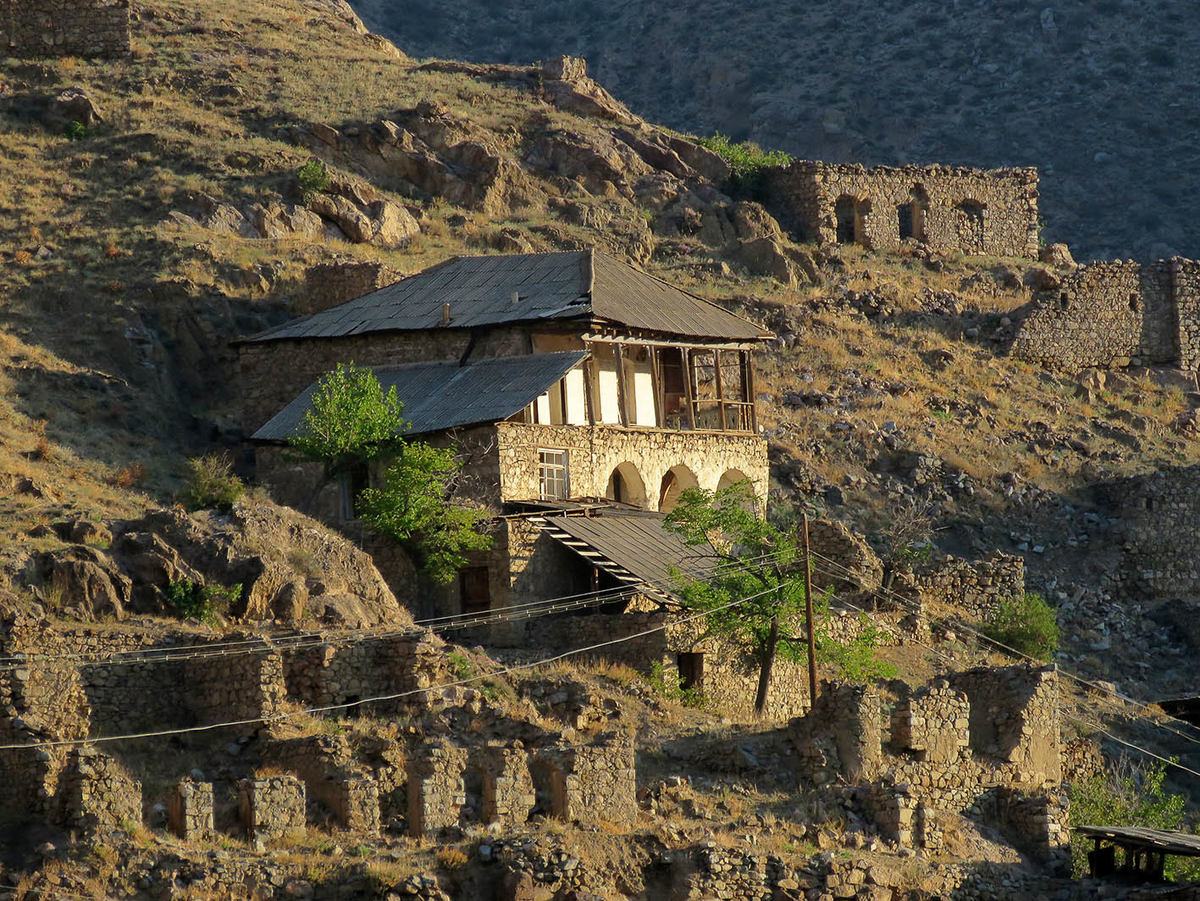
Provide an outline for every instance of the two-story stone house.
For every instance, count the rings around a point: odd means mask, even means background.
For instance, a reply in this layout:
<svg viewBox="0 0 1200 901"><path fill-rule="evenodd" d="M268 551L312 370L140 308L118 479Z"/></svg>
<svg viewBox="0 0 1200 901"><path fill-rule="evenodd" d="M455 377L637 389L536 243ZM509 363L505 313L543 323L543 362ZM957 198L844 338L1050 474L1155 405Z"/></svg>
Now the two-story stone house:
<svg viewBox="0 0 1200 901"><path fill-rule="evenodd" d="M277 449L301 423L317 379L344 360L372 366L385 388L396 386L414 437L458 446L467 461L465 490L500 513L495 550L463 573L449 595L419 604L423 616L485 610L636 578L638 569L589 546L585 555L576 539L553 541L544 516L608 506L608 512L669 511L685 488L698 485L711 489L747 478L764 497L767 479L766 447L756 427L752 350L771 335L739 316L597 251L455 258L354 300L239 342L246 424L256 445L259 476L286 499L298 503L311 495L315 472L286 462ZM353 497L371 475L365 473L323 496L317 513L328 521L353 521ZM384 572L400 584L404 578L379 554Z"/></svg>

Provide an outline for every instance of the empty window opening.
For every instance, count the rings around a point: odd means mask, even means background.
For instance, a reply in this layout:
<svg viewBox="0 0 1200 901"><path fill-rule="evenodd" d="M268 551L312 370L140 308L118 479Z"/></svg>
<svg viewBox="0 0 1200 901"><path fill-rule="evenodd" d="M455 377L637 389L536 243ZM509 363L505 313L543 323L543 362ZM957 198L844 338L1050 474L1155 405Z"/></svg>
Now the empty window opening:
<svg viewBox="0 0 1200 901"><path fill-rule="evenodd" d="M1065 310L1069 309L1070 303L1068 293L1064 292L1060 294L1059 301L1060 309Z"/></svg>
<svg viewBox="0 0 1200 901"><path fill-rule="evenodd" d="M476 614L488 611L491 607L489 570L487 566L471 566L462 568L459 572L460 582L460 590L461 612L465 614Z"/></svg>
<svg viewBox="0 0 1200 901"><path fill-rule="evenodd" d="M539 498L545 500L565 500L568 496L568 484L567 451L558 449L538 449L539 463Z"/></svg>
<svg viewBox="0 0 1200 901"><path fill-rule="evenodd" d="M912 207L907 203L897 206L899 237L901 241L914 238L914 228Z"/></svg>
<svg viewBox="0 0 1200 901"><path fill-rule="evenodd" d="M957 229L959 242L959 248L961 252L971 254L982 254L984 249L985 223L985 207L981 202L968 199L959 203L956 208Z"/></svg>
<svg viewBox="0 0 1200 901"><path fill-rule="evenodd" d="M899 229L900 240L911 239L924 243L926 239L926 216L929 204L928 196L922 185L915 185L910 192L910 198L908 202L898 207Z"/></svg>
<svg viewBox="0 0 1200 901"><path fill-rule="evenodd" d="M1129 308L1131 312L1137 313L1139 310L1139 298L1137 293L1131 293L1129 296Z"/></svg>
<svg viewBox="0 0 1200 901"><path fill-rule="evenodd" d="M624 462L614 469L609 478L606 488L605 496L609 499L621 503L636 506L644 506L646 499L646 493L644 483L636 467L631 462Z"/></svg>
<svg viewBox="0 0 1200 901"><path fill-rule="evenodd" d="M857 204L855 198L848 195L843 195L835 202L836 232L836 239L838 244L854 244L856 237Z"/></svg>
<svg viewBox="0 0 1200 901"><path fill-rule="evenodd" d="M681 690L702 689L704 674L704 654L697 652L685 652L677 655L677 665Z"/></svg>
<svg viewBox="0 0 1200 901"><path fill-rule="evenodd" d="M698 480L694 473L685 465L676 465L663 476L660 487L659 506L660 512L668 513L678 504L683 492L689 488L698 487Z"/></svg>

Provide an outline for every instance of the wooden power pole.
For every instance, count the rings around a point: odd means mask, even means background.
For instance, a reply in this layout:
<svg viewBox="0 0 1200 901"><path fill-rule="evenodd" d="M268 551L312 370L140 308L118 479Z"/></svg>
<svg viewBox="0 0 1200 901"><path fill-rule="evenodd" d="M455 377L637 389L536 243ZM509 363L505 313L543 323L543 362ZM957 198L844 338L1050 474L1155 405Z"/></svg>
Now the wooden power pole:
<svg viewBox="0 0 1200 901"><path fill-rule="evenodd" d="M807 513L803 513L804 571L804 583L806 599L806 627L808 651L808 661L810 700L810 706L816 703L817 692L817 676L815 652L814 625L814 612L812 596L811 573L811 564L808 521Z"/></svg>

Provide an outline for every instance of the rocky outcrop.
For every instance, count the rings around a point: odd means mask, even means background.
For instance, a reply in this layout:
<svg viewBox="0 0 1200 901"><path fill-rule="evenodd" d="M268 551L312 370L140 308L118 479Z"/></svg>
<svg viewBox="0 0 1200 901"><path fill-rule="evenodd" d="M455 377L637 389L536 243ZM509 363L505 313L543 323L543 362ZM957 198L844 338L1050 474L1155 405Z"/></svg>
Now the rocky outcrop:
<svg viewBox="0 0 1200 901"><path fill-rule="evenodd" d="M128 608L141 612L175 612L171 599L171 586L186 582L204 586L241 586L228 614L247 621L277 620L288 623L312 620L359 628L385 623L411 626L411 617L401 608L366 553L317 522L290 509L265 502L237 504L228 516L207 511L190 515L179 508L154 511L140 519L116 524L109 552L80 544L41 555L33 572L47 601L81 619L122 618Z"/></svg>

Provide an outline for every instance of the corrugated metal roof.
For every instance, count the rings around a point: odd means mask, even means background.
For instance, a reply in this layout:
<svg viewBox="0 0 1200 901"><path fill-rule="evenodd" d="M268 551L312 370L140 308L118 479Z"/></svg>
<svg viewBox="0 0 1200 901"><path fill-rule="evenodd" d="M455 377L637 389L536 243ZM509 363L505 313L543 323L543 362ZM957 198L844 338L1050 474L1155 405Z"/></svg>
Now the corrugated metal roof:
<svg viewBox="0 0 1200 901"><path fill-rule="evenodd" d="M702 554L704 550L686 545L680 537L663 528L664 515L654 513L605 511L593 516L553 516L543 518L538 524L550 535L578 552L580 543L638 578L652 583L666 591L671 591L674 584L671 574L672 567L694 578L703 578L712 568L716 558Z"/></svg>
<svg viewBox="0 0 1200 901"><path fill-rule="evenodd" d="M385 392L395 385L399 399L404 405L403 416L412 426L406 434L415 435L461 426L501 421L523 409L586 357L586 350L483 359L461 367L454 361L440 361L374 369ZM254 434L252 441L285 441L296 434L311 406L311 397L318 386L315 382Z"/></svg>
<svg viewBox="0 0 1200 901"><path fill-rule="evenodd" d="M1124 846L1159 851L1169 854L1188 856L1200 856L1200 836L1179 832L1171 832L1140 827L1079 825L1072 829L1084 835L1096 838L1107 839Z"/></svg>
<svg viewBox="0 0 1200 901"><path fill-rule="evenodd" d="M346 336L386 330L420 330L442 328L443 303L450 303L450 327L459 328L550 319L601 319L629 327L696 337L754 340L771 337L766 331L708 301L698 298L599 252L594 250L550 253L455 258L342 305L272 329L248 339L252 342Z"/></svg>

